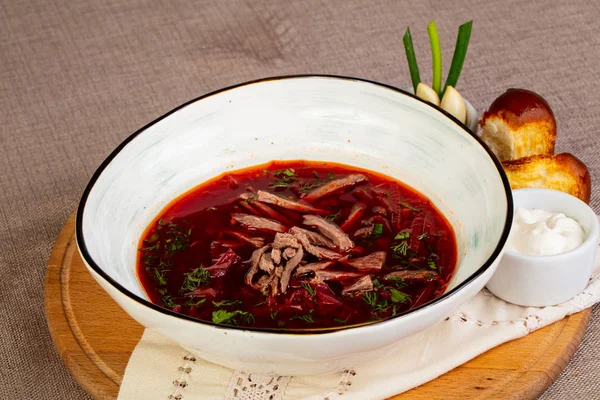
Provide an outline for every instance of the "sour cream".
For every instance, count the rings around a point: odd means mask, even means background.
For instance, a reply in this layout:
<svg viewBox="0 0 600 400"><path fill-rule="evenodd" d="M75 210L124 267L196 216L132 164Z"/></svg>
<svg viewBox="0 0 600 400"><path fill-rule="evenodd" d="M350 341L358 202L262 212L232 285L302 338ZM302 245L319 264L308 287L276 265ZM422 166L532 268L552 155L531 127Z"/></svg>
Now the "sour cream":
<svg viewBox="0 0 600 400"><path fill-rule="evenodd" d="M541 256L555 255L567 252L574 249L582 244L585 239L585 234L583 229L578 222L562 213L554 213L543 210L537 209L516 208L511 233L508 240L506 249L526 255Z"/></svg>

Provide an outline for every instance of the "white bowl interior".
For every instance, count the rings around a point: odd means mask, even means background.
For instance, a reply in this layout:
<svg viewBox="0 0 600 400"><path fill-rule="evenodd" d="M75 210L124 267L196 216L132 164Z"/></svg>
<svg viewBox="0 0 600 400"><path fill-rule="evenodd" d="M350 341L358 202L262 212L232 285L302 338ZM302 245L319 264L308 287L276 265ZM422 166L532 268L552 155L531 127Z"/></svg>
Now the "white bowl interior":
<svg viewBox="0 0 600 400"><path fill-rule="evenodd" d="M451 223L457 235L459 264L448 289L454 288L478 270L490 257L500 242L507 216L507 195L496 165L479 143L455 122L427 104L387 87L363 81L326 77L297 77L263 81L223 91L187 105L145 129L122 148L104 169L91 189L83 211L82 236L89 255L105 273L135 295L146 298L138 282L135 271L136 250L141 233L165 205L178 195L221 173L270 161L301 159L334 161L383 173L403 181L430 198Z"/></svg>

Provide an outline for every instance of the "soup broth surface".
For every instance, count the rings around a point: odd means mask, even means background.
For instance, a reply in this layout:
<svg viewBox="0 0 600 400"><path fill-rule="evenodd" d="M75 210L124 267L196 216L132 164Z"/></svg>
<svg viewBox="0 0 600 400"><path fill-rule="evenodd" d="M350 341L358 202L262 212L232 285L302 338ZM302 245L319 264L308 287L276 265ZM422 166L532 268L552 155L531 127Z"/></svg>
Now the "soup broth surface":
<svg viewBox="0 0 600 400"><path fill-rule="evenodd" d="M137 265L138 278L152 303L191 317L220 324L261 328L306 329L340 327L386 319L413 309L442 295L454 271L457 258L456 239L450 224L426 197L398 181L378 173L330 162L296 161L275 161L224 174L196 187L172 201L147 228L140 241Z"/></svg>

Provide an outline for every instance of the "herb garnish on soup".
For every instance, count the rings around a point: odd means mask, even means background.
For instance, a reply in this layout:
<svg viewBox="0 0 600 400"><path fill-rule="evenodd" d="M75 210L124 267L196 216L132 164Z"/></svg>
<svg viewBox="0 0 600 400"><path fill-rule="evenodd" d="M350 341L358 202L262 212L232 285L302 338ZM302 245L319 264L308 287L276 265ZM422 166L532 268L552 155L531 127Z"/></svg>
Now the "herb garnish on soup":
<svg viewBox="0 0 600 400"><path fill-rule="evenodd" d="M146 229L139 246L138 273L141 283L152 302L179 313L218 324L263 328L308 329L346 326L389 318L419 306L443 294L455 268L457 258L455 235L449 223L427 198L397 180L377 173L335 163L299 161L279 161L225 174L200 185L172 201Z"/></svg>

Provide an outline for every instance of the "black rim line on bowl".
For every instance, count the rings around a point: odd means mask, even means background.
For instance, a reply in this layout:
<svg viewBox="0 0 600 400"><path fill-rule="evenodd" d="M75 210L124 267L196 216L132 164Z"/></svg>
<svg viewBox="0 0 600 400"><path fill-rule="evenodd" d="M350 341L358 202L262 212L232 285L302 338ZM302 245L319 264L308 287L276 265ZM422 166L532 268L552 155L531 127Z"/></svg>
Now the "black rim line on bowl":
<svg viewBox="0 0 600 400"><path fill-rule="evenodd" d="M203 95L186 102L165 113L136 131L119 144L100 165L92 176L83 193L78 207L76 219L76 240L82 256L88 265L99 275L124 295L137 302L158 312L174 317L227 330L231 329L255 332L281 334L323 334L337 332L385 323L392 320L433 306L461 290L487 270L499 255L507 240L512 222L514 209L511 191L508 179L498 159L483 141L464 124L446 111L406 91L390 85L366 79L338 75L320 74L301 74L297 75L286 75L263 78L232 85ZM216 324L210 321L200 320L159 306L134 294L117 282L100 268L89 254L83 235L83 211L91 190L104 170L123 148L139 135L150 127L187 106L203 99L234 89L252 84L291 79L306 79L308 78L322 78L367 83L403 94L439 111L455 123L479 143L488 154L496 167L505 189L507 204L507 212L504 229L497 246L491 255L482 266L456 287L439 297L412 309L384 320L331 328L284 329L280 328L262 328L244 327Z"/></svg>

